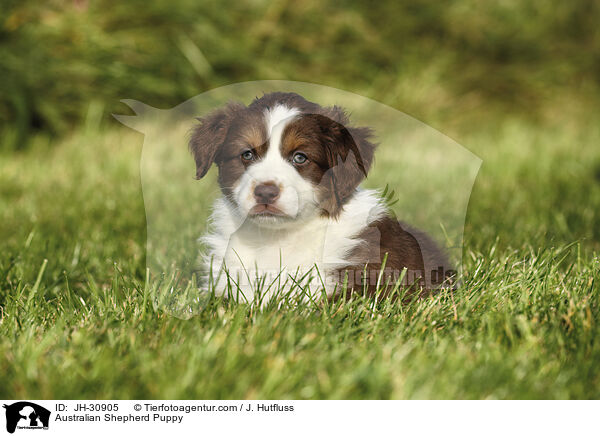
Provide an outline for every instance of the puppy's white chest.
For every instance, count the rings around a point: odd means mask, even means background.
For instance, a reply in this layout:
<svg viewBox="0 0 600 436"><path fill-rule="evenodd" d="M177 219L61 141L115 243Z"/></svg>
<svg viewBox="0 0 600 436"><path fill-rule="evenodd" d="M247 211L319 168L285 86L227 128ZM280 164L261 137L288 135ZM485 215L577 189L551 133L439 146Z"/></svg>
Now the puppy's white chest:
<svg viewBox="0 0 600 436"><path fill-rule="evenodd" d="M239 267L254 271L276 273L281 270L294 271L299 269L305 271L322 262L324 257L326 226L315 228L308 233L295 231L293 232L280 230L273 232L255 228L241 229L231 235L224 257L224 261L228 268Z"/></svg>
<svg viewBox="0 0 600 436"><path fill-rule="evenodd" d="M348 256L357 245L363 242L358 236L364 228L385 214L385 208L375 191L358 191L348 203L338 220L316 216L306 221L298 222L284 228L265 228L252 223L239 223L234 209L222 198L216 202L212 220L216 230L202 238L208 249L205 259L206 265L212 273L214 292L219 295L240 291L248 301L259 291L268 295L297 289L299 285L316 295L320 293L329 273L350 264ZM326 292L334 291L325 283Z"/></svg>

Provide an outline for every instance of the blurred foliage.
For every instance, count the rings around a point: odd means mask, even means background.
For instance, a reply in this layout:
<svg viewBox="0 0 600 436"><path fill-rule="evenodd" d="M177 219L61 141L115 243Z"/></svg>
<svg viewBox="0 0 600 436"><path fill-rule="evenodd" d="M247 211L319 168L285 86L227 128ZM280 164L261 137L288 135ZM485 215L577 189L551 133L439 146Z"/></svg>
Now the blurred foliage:
<svg viewBox="0 0 600 436"><path fill-rule="evenodd" d="M350 0L339 2L311 0L247 0L231 2L212 0L166 0L114 2L106 0L2 0L0 6L0 116L4 144L21 147L35 130L60 135L78 123L123 110L118 100L129 97L160 107L170 107L209 89L231 83L248 80L280 79L316 82L360 93L422 116L428 107L474 110L484 104L530 113L557 93L568 92L571 98L596 98L600 67L600 3L581 0L559 3L548 0L534 2L462 0L442 3L433 0L361 2Z"/></svg>

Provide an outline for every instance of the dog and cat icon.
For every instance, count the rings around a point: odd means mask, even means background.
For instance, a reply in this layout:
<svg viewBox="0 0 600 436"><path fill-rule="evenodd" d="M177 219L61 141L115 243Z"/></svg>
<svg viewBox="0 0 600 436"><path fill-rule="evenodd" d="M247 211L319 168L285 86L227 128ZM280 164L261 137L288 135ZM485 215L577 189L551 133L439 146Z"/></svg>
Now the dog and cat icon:
<svg viewBox="0 0 600 436"><path fill-rule="evenodd" d="M20 429L48 429L50 416L51 412L45 408L34 403L25 401L21 401L8 405L2 405L6 410L6 430L10 433L14 433L17 427Z"/></svg>

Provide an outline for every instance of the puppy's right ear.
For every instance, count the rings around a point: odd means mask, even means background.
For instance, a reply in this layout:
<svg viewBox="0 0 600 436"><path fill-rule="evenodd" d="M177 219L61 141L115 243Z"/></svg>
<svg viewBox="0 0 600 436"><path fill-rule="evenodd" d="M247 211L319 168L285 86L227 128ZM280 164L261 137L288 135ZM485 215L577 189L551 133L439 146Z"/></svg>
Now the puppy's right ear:
<svg viewBox="0 0 600 436"><path fill-rule="evenodd" d="M197 118L201 123L193 129L189 144L189 148L194 157L196 164L196 178L200 179L207 173L210 167L217 157L219 151L224 142L232 120L236 113L246 107L241 104L237 103L229 103L223 108L216 110L205 116Z"/></svg>

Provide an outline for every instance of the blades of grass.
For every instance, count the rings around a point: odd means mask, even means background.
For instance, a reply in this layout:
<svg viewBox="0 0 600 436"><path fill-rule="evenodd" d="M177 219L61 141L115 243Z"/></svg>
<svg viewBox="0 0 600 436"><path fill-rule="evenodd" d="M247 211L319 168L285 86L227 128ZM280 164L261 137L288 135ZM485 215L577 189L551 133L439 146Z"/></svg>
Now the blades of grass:
<svg viewBox="0 0 600 436"><path fill-rule="evenodd" d="M44 273L47 265L48 263L48 259L44 259L42 264L38 272L38 274L35 282L34 285L29 293L26 304L27 307L31 307L30 306L33 300L37 294Z"/></svg>

